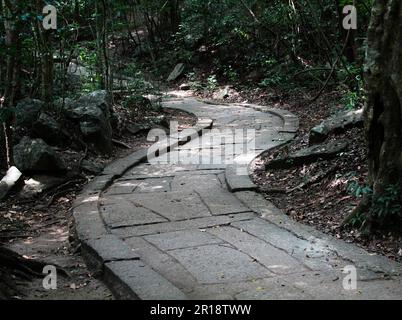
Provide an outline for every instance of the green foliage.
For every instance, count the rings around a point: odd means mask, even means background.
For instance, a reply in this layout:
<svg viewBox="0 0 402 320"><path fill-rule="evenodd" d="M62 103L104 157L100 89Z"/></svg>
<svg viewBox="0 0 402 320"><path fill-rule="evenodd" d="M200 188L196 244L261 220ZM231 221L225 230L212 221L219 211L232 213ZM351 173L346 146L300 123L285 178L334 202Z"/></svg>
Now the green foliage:
<svg viewBox="0 0 402 320"><path fill-rule="evenodd" d="M189 72L186 76L191 89L195 91L199 91L202 90L203 87L201 81L197 80L196 75L194 72Z"/></svg>
<svg viewBox="0 0 402 320"><path fill-rule="evenodd" d="M342 97L341 102L346 110L354 110L356 105L360 98L357 92L349 91Z"/></svg>
<svg viewBox="0 0 402 320"><path fill-rule="evenodd" d="M381 224L394 221L401 221L402 217L402 195L400 187L396 185L387 185L382 195L377 197L373 197L372 202L369 213L371 217L372 217Z"/></svg>
<svg viewBox="0 0 402 320"><path fill-rule="evenodd" d="M357 180L352 180L348 182L347 187L347 192L355 197L359 198L360 197L364 195L370 195L372 192L371 188L369 186L365 185L360 185Z"/></svg>
<svg viewBox="0 0 402 320"><path fill-rule="evenodd" d="M239 77L238 74L231 65L227 65L229 66L225 66L221 69L223 69L223 74L227 80L228 80L233 83L237 82Z"/></svg>
<svg viewBox="0 0 402 320"><path fill-rule="evenodd" d="M351 219L348 224L353 227L360 227L366 222L368 217L373 221L375 221L378 225L383 226L387 224L402 221L402 195L400 187L396 185L389 185L385 187L384 192L379 196L374 196L372 188L365 184L360 184L355 172L348 175L347 192L357 198L361 198L364 197L369 200L370 205L367 212L361 211Z"/></svg>
<svg viewBox="0 0 402 320"><path fill-rule="evenodd" d="M134 95L126 96L122 101L122 105L131 115L135 117L137 114L143 112L144 110L156 112L160 112L161 111L161 107L160 103L156 102L151 102L146 98L143 96L139 94L132 94Z"/></svg>
<svg viewBox="0 0 402 320"><path fill-rule="evenodd" d="M218 86L218 82L216 77L217 76L213 74L211 75L207 78L207 89L211 91L215 90Z"/></svg>

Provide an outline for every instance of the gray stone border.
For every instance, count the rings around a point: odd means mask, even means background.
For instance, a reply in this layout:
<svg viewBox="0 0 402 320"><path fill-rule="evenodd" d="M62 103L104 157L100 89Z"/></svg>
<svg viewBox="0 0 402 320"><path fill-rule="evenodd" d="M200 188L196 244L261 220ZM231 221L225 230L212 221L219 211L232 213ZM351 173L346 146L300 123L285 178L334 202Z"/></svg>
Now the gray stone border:
<svg viewBox="0 0 402 320"><path fill-rule="evenodd" d="M160 294L153 298L158 299L172 299L176 297L184 299L185 295L172 284L163 278L155 279L155 272L144 263L140 258L125 242L108 231L99 210L99 201L103 192L117 179L124 175L131 168L147 160L148 147L115 161L106 167L101 174L94 178L83 190L75 200L72 207L73 218L75 223L75 236L80 242L82 254L89 268L97 277L102 279L108 286L117 298L124 299L142 299L141 294L136 291L134 279L140 274L144 277L148 276L156 281L155 285L159 287ZM167 139L160 142L159 155L165 154L179 145L184 144L196 136L202 134L203 130L210 129L213 124L213 120L208 118L198 118L195 127L183 130L178 139ZM121 267L125 268L123 273ZM128 263L132 268L127 267Z"/></svg>

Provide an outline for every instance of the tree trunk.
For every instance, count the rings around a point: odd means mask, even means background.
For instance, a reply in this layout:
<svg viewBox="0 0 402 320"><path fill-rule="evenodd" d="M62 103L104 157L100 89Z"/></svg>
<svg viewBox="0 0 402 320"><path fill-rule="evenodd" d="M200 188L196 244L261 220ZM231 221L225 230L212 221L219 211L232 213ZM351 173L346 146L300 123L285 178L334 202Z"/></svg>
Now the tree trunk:
<svg viewBox="0 0 402 320"><path fill-rule="evenodd" d="M402 187L402 40L402 0L376 0L373 5L371 21L368 32L368 45L366 55L366 62L365 75L367 94L367 101L364 112L365 120L365 129L368 142L369 176L369 183L373 189L372 200L383 196L388 186Z"/></svg>
<svg viewBox="0 0 402 320"><path fill-rule="evenodd" d="M42 22L38 20L37 24L38 42L38 46L40 51L41 63L41 98L45 103L48 108L52 104L53 88L53 53L51 39L51 30L45 30L43 27ZM45 3L43 0L36 0L36 9L41 13Z"/></svg>
<svg viewBox="0 0 402 320"><path fill-rule="evenodd" d="M97 47L98 67L98 73L100 77L100 88L106 90L111 93L112 87L112 81L109 59L108 48L107 18L108 20L107 11L107 2L103 0L99 2L95 2L96 21L95 25L96 29L96 43Z"/></svg>
<svg viewBox="0 0 402 320"><path fill-rule="evenodd" d="M1 108L5 108L10 111L3 123L1 129L4 133L5 144L4 149L7 153L6 158L8 168L13 165L13 156L11 151L13 144L13 134L14 114L11 108L15 106L15 103L20 93L21 54L21 43L20 39L21 23L15 20L20 14L20 10L18 2L3 0L1 3L4 16L5 44L6 50L6 68L4 96L0 97L1 101Z"/></svg>

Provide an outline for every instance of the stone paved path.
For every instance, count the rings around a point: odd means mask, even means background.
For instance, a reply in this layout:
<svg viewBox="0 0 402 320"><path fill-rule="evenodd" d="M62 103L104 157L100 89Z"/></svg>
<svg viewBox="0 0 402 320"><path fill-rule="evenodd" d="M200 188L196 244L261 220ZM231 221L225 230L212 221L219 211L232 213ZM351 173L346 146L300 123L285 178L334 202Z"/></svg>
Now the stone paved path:
<svg viewBox="0 0 402 320"><path fill-rule="evenodd" d="M105 280L120 297L147 299L357 299L364 298L375 299L402 298L401 266L382 257L370 255L363 250L291 221L256 192L247 175L240 175L238 170L263 151L276 146L293 137L298 125L293 115L281 111L261 112L256 106L228 105L211 105L188 98L167 100L164 107L183 109L196 114L202 123L207 118L213 119L213 128L224 132L225 140L216 139L218 132L204 132L203 136L171 149L169 153L161 155L147 162L138 164L118 175L106 171L100 178L105 184L97 194L96 183L90 187L75 213L78 231L88 258L100 265ZM345 290L342 285L345 275L342 269L353 264L357 269L357 290ZM98 220L89 220L89 210L84 203L92 196L103 225L98 227ZM256 135L245 135L234 139L229 130L256 129ZM171 159L181 158L184 152L187 156L187 163L163 164L168 155ZM245 141L251 148L246 156L240 148ZM121 165L129 167L130 158L123 161ZM120 166L115 163L113 171Z"/></svg>

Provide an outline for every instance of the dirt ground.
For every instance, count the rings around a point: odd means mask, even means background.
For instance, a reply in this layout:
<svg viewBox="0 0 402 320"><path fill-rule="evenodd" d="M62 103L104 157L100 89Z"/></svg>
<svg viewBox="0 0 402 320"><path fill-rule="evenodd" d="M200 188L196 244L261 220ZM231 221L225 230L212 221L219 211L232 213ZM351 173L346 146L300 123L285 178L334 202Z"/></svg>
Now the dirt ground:
<svg viewBox="0 0 402 320"><path fill-rule="evenodd" d="M111 300L113 296L103 283L93 277L80 255L79 248L70 231L73 223L70 209L75 197L80 191L94 176L86 172L81 172L70 175L55 177L39 176L25 177L26 180L31 179L51 181L54 185L49 189L30 197L25 193L17 193L13 194L0 204L0 244L22 255L27 259L42 261L49 265L55 265L66 271L67 277L59 272L57 282L57 290L45 290L42 285L43 277L37 277L31 281L15 276L15 291L19 292L8 298L15 299L66 300ZM131 148L115 146L112 155L108 157L97 156L91 153L78 152L68 149L58 151L65 162L70 164L73 168L86 156L87 161L103 167L108 163L142 148L149 146L153 143L146 140L147 132L140 132L135 135L123 131L117 138ZM184 112L167 110L163 112L167 121L174 120L179 122L179 130L193 125L197 119Z"/></svg>

